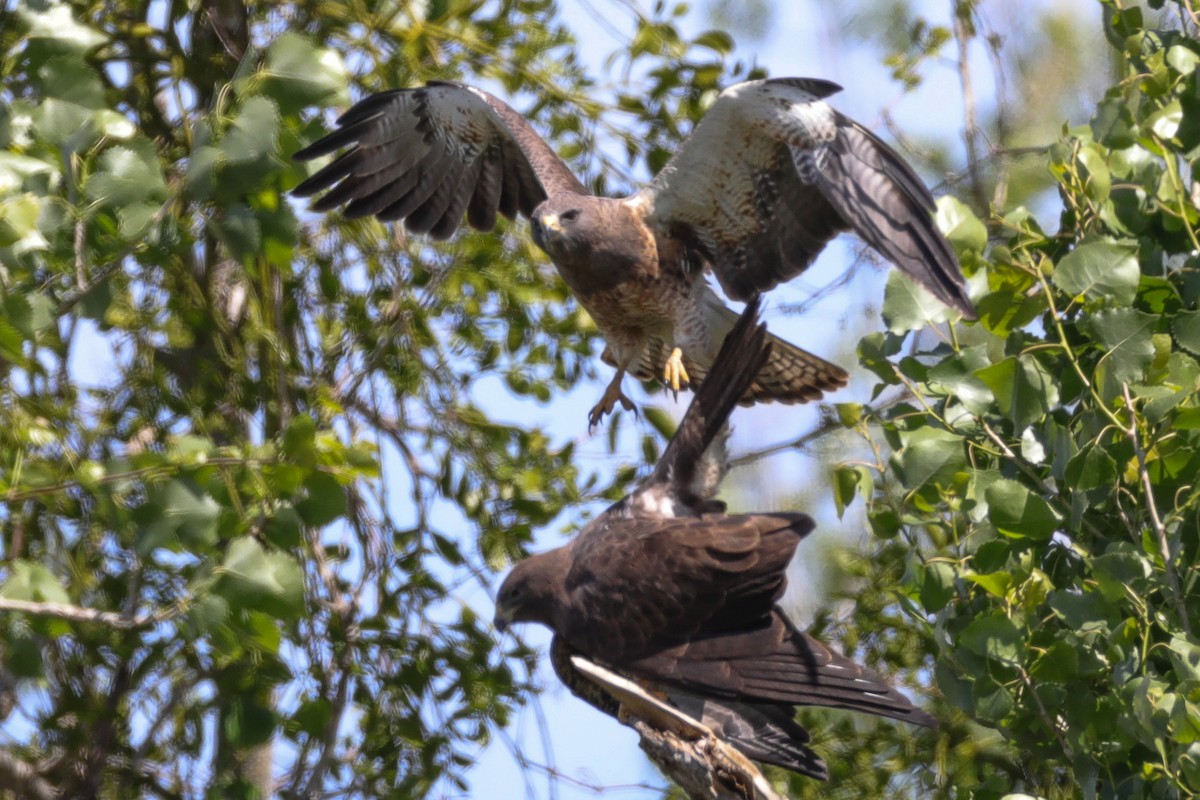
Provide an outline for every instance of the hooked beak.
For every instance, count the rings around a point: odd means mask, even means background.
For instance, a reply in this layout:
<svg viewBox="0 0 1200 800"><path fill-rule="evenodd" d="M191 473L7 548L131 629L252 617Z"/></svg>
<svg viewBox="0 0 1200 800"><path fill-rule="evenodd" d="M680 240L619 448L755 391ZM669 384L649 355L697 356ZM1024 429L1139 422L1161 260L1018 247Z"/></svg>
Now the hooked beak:
<svg viewBox="0 0 1200 800"><path fill-rule="evenodd" d="M534 243L540 248L545 249L548 231L552 231L561 234L563 230L559 217L555 214L545 214L538 218L531 219L531 225Z"/></svg>
<svg viewBox="0 0 1200 800"><path fill-rule="evenodd" d="M493 625L497 632L502 634L506 632L509 626L511 621L508 615L498 608L495 613L493 621Z"/></svg>

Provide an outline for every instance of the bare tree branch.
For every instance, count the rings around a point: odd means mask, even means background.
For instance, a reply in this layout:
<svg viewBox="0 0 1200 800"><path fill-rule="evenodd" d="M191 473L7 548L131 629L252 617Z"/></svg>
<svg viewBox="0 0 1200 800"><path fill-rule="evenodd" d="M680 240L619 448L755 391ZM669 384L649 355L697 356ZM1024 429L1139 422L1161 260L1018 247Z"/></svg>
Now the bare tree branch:
<svg viewBox="0 0 1200 800"><path fill-rule="evenodd" d="M97 623L120 629L131 629L143 627L170 619L183 611L181 606L176 606L169 609L133 616L117 612L105 611L67 604L52 602L37 602L6 598L0 598L0 611L20 612L38 616L54 617L71 621Z"/></svg>

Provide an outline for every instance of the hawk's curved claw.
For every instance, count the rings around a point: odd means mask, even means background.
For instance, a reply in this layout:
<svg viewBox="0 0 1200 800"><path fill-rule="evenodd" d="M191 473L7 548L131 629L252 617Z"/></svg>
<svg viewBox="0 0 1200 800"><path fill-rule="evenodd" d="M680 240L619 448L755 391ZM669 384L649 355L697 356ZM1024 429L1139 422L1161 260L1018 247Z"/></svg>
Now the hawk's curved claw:
<svg viewBox="0 0 1200 800"><path fill-rule="evenodd" d="M632 411L637 414L636 406L621 390L621 377L619 373L606 389L604 394L600 400L589 412L589 433L602 421L605 415L612 412L618 402L626 411Z"/></svg>
<svg viewBox="0 0 1200 800"><path fill-rule="evenodd" d="M676 399L681 388L690 383L690 378L682 362L682 349L676 346L672 351L664 366L663 381L673 393Z"/></svg>

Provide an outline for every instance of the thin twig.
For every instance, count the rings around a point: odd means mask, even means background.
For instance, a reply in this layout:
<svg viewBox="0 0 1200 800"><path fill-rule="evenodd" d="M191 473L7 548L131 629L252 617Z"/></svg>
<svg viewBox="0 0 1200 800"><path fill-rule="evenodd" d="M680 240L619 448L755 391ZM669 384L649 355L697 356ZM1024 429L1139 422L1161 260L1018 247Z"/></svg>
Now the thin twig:
<svg viewBox="0 0 1200 800"><path fill-rule="evenodd" d="M755 450L730 460L729 465L730 469L752 463L782 452L803 449L813 442L843 427L834 415L826 417L818 424L798 437L789 441L768 446L759 450ZM902 391L894 397L881 404L863 407L863 416L877 416L887 409L912 398L913 394L907 389Z"/></svg>
<svg viewBox="0 0 1200 800"><path fill-rule="evenodd" d="M1146 455L1137 432L1137 420L1127 383L1122 383L1122 390L1130 420L1130 426L1124 430L1134 449L1151 524L1156 536L1165 569L1168 585L1172 593L1178 615L1186 634L1191 635L1190 623L1167 535L1158 512L1152 484L1146 465Z"/></svg>
<svg viewBox="0 0 1200 800"><path fill-rule="evenodd" d="M957 46L957 67L962 91L964 123L964 137L972 196L978 209L987 210L987 197L980 168L978 141L980 131L977 120L976 104L969 61L969 46L972 35L969 25L971 10L969 4L959 0L952 0L953 33Z"/></svg>

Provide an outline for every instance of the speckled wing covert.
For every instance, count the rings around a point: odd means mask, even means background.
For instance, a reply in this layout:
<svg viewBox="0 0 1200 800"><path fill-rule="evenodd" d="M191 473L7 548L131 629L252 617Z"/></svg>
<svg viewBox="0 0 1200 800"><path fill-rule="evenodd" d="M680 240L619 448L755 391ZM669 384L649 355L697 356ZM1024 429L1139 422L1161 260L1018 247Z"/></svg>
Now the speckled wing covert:
<svg viewBox="0 0 1200 800"><path fill-rule="evenodd" d="M921 180L897 153L868 130L829 107L822 99L842 88L832 82L815 79L784 78L744 82L722 92L677 154L643 191L653 224L677 232L704 253L727 295L741 301L802 273L835 234L849 229L909 276L969 319L976 318L957 259L933 221L934 201Z"/></svg>

